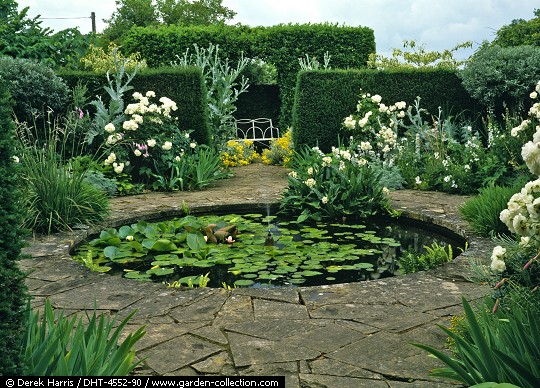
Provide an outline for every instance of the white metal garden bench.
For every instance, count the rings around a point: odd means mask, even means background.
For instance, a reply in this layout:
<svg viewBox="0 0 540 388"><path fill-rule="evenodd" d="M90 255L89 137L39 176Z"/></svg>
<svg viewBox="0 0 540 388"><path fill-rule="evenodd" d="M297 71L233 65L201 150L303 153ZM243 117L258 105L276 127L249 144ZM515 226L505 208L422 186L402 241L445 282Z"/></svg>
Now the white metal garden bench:
<svg viewBox="0 0 540 388"><path fill-rule="evenodd" d="M268 118L257 118L255 119L236 119L235 122L237 140L242 141L250 140L256 142L270 141L270 140L281 137L279 128L273 126L272 119Z"/></svg>

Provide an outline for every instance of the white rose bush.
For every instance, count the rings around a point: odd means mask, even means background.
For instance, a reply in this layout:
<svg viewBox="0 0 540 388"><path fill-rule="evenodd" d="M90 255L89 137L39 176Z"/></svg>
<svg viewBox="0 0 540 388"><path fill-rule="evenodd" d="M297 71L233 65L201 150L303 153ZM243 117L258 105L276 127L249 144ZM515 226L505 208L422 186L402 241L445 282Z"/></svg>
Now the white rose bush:
<svg viewBox="0 0 540 388"><path fill-rule="evenodd" d="M222 177L218 154L204 146L200 146L190 136L190 131L180 131L176 118L171 114L178 109L176 103L167 97L157 98L155 92L148 91L144 94L135 91L132 95L134 101L125 107L120 124L108 123L103 127L106 153L103 162L104 170L118 181L128 181L153 190L183 190L203 187L215 178Z"/></svg>
<svg viewBox="0 0 540 388"><path fill-rule="evenodd" d="M500 219L517 238L517 242L506 239L500 239L501 245L496 246L492 251L490 269L498 281L495 287L498 291L498 298L505 296L507 291L522 287L537 294L540 286L540 267L539 263L540 247L540 114L540 104L537 100L540 89L540 81L536 86L535 91L530 94L533 104L529 111L529 118L523 121L511 131L512 136L517 137L523 134L524 130L528 128L536 130L531 139L523 145L521 154L530 172L538 178L525 184L521 191L513 195L508 202L508 206L500 214Z"/></svg>
<svg viewBox="0 0 540 388"><path fill-rule="evenodd" d="M478 183L484 179L479 176L480 165L485 159L484 147L478 133L473 133L472 127L463 123L459 126L449 118L444 118L440 108L437 116L432 116L432 123L425 120L431 115L421 107L419 98L409 107L403 100L387 106L381 96L361 92L356 111L344 119L342 127L351 144L364 159L382 171L384 184L392 188L401 188L403 183L405 187L436 190L454 193L474 193L478 188Z"/></svg>

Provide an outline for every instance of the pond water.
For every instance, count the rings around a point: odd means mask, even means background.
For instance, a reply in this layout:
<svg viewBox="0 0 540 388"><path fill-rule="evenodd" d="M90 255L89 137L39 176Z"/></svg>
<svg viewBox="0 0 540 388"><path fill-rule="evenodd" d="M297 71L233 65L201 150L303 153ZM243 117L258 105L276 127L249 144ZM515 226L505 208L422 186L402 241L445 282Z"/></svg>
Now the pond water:
<svg viewBox="0 0 540 388"><path fill-rule="evenodd" d="M399 258L405 250L423 252L425 247L436 243L442 246L452 245L454 254L464 245L456 236L444 235L435 227L423 228L416 224L386 218L370 220L362 224L319 223L299 224L291 220L254 213L250 214L239 214L191 216L155 223L141 222L116 229L111 228L102 231L99 237L81 246L76 250L74 258L95 270L141 281L154 281L176 286L205 285L209 287L279 287L300 285L305 286L354 282L400 275ZM216 244L204 241L204 234L218 236ZM231 232L222 234L223 229Z"/></svg>

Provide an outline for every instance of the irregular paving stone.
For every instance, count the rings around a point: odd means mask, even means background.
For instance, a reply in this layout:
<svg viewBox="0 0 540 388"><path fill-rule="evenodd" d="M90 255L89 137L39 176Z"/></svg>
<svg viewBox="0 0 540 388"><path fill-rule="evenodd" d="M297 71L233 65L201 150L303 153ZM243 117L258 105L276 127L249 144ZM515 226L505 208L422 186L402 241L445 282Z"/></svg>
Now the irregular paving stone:
<svg viewBox="0 0 540 388"><path fill-rule="evenodd" d="M27 274L29 279L37 279L45 281L54 282L58 282L61 280L72 277L72 275L64 266L56 264L57 265L46 266L46 267L31 271Z"/></svg>
<svg viewBox="0 0 540 388"><path fill-rule="evenodd" d="M438 317L431 315L418 312L408 307L401 305L392 305L390 311L388 306L382 305L371 305L362 307L362 316L354 319L356 320L379 328L396 332L402 332L429 322L434 321Z"/></svg>
<svg viewBox="0 0 540 388"><path fill-rule="evenodd" d="M138 352L155 346L186 334L201 327L205 323L189 323L179 324L173 323L175 324L157 324L145 325L146 334L136 343L135 347ZM130 332L136 330L138 327L134 325L127 325L124 331L124 338Z"/></svg>
<svg viewBox="0 0 540 388"><path fill-rule="evenodd" d="M379 331L380 331L380 329L376 327L362 323L354 321L344 320L335 320L336 324L359 332L365 335L373 334Z"/></svg>
<svg viewBox="0 0 540 388"><path fill-rule="evenodd" d="M277 318L285 320L288 319L294 320L303 319L307 319L309 318L306 307L302 305L257 299L253 299L253 303L255 320L271 318Z"/></svg>
<svg viewBox="0 0 540 388"><path fill-rule="evenodd" d="M95 303L98 309L120 311L143 297L137 287L111 276L101 278L99 282L93 284L89 284L70 290L56 294L53 299L56 305L71 309L92 309Z"/></svg>
<svg viewBox="0 0 540 388"><path fill-rule="evenodd" d="M215 291L206 288L190 290L186 291L174 289L168 289L156 284L152 292L146 292L143 298L130 306L126 310L119 313L122 317L137 309L134 319L139 320L149 319L150 317L163 316L167 314L173 309L180 306L185 306L197 300L214 293Z"/></svg>
<svg viewBox="0 0 540 388"><path fill-rule="evenodd" d="M220 326L224 326L229 323L250 321L254 321L253 307L251 298L249 296L235 295L231 295L226 301L217 315L213 323L215 325Z"/></svg>
<svg viewBox="0 0 540 388"><path fill-rule="evenodd" d="M69 291L77 289L86 285L92 284L96 281L89 281L86 277L78 276L74 276L63 279L60 281L49 282L41 287L33 291L32 294L38 296L42 296L47 297Z"/></svg>
<svg viewBox="0 0 540 388"><path fill-rule="evenodd" d="M310 312L314 308L326 305L341 304L353 304L360 301L364 304L385 304L389 305L398 303L393 296L392 292L390 292L384 287L379 287L377 282L373 281L355 283L330 285L305 288L300 288L300 296Z"/></svg>
<svg viewBox="0 0 540 388"><path fill-rule="evenodd" d="M270 288L266 289L252 288L238 288L232 290L233 295L246 295L251 297L260 299L273 300L290 303L299 303L299 296L297 288Z"/></svg>
<svg viewBox="0 0 540 388"><path fill-rule="evenodd" d="M394 376L407 379L418 379L426 378L426 371L435 367L441 367L440 363L427 356L426 352L411 345L409 340L405 336L386 332L380 332L328 354L327 357L366 369L385 376Z"/></svg>
<svg viewBox="0 0 540 388"><path fill-rule="evenodd" d="M228 340L224 334L219 327L213 326L204 326L192 331L191 330L191 334L197 336L202 337L202 338L220 345L228 345Z"/></svg>
<svg viewBox="0 0 540 388"><path fill-rule="evenodd" d="M329 388L333 387L348 388L357 388L361 387L372 388L388 388L388 385L384 381L345 377L311 374L300 374L300 387L319 388Z"/></svg>
<svg viewBox="0 0 540 388"><path fill-rule="evenodd" d="M324 375L346 377L351 377L375 380L383 380L384 378L382 375L374 373L360 367L344 363L324 357L310 362L311 373L318 375Z"/></svg>
<svg viewBox="0 0 540 388"><path fill-rule="evenodd" d="M233 364L227 352L221 352L208 358L200 362L193 364L191 367L201 374L207 374L230 375L237 375Z"/></svg>
<svg viewBox="0 0 540 388"><path fill-rule="evenodd" d="M240 375L245 376L285 376L285 385L287 388L294 387L294 388L299 387L298 366L296 362L285 362L281 363L273 363L252 365L247 368L240 370Z"/></svg>
<svg viewBox="0 0 540 388"><path fill-rule="evenodd" d="M269 319L262 319L254 322L227 325L225 328L226 332L233 332L266 339L271 340L280 340L296 336L302 336L317 328L326 325L325 321L321 323L308 320L291 320Z"/></svg>
<svg viewBox="0 0 540 388"><path fill-rule="evenodd" d="M214 293L205 298L197 300L186 306L177 307L171 310L169 314L176 322L203 321L211 322L223 306L227 299L227 295L220 293Z"/></svg>
<svg viewBox="0 0 540 388"><path fill-rule="evenodd" d="M460 305L462 296L466 296L468 299L481 297L487 293L489 289L488 287L480 287L474 283L466 282L450 282L430 275L426 273L416 273L409 276L401 276L384 280L388 290L395 293L400 303L420 311L428 311Z"/></svg>
<svg viewBox="0 0 540 388"><path fill-rule="evenodd" d="M311 331L306 334L286 338L290 344L295 344L316 350L322 353L328 353L358 340L364 337L364 335L356 331L335 324L331 324Z"/></svg>
<svg viewBox="0 0 540 388"><path fill-rule="evenodd" d="M139 356L145 358L145 363L157 373L161 375L173 372L202 360L214 354L221 352L223 348L219 346L189 335L184 335L158 345L148 350L140 352Z"/></svg>
<svg viewBox="0 0 540 388"><path fill-rule="evenodd" d="M257 364L266 364L270 363L309 360L319 357L321 353L307 348L290 344L287 340L279 341L272 341L268 340L235 333L228 333L230 347L235 365L237 367L247 366Z"/></svg>
<svg viewBox="0 0 540 388"><path fill-rule="evenodd" d="M461 385L449 383L430 381L426 381L418 380L410 382L396 381L389 380L387 382L390 388L453 388L451 387L461 386Z"/></svg>
<svg viewBox="0 0 540 388"><path fill-rule="evenodd" d="M51 283L48 281L37 279L33 279L27 278L25 281L26 287L27 285L28 290L32 292L32 294L36 295L37 291L38 290L43 287Z"/></svg>

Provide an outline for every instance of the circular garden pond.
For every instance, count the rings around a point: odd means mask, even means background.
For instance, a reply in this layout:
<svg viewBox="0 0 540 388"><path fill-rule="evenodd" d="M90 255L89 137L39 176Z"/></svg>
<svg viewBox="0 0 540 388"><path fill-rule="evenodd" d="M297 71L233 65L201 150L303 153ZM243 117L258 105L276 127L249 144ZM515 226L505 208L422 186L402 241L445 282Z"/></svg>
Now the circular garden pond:
<svg viewBox="0 0 540 388"><path fill-rule="evenodd" d="M257 213L189 216L153 223L143 221L118 228L105 229L94 239L78 247L74 254L74 258L94 270L141 281L161 282L173 286L246 287L278 287L299 285L306 286L353 282L394 276L401 273L399 259L407 251L422 252L434 243L441 246L451 245L455 254L459 253L459 247L463 247L463 241L455 235L444 234L430 226L430 231L417 224L385 218L371 220L353 224L341 223L327 223L299 224L292 220Z"/></svg>

